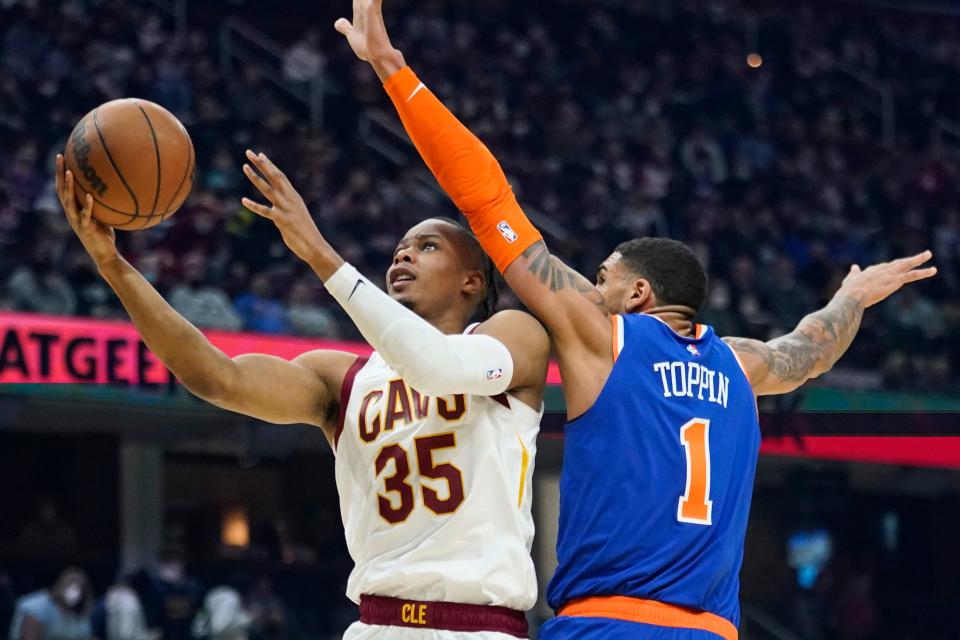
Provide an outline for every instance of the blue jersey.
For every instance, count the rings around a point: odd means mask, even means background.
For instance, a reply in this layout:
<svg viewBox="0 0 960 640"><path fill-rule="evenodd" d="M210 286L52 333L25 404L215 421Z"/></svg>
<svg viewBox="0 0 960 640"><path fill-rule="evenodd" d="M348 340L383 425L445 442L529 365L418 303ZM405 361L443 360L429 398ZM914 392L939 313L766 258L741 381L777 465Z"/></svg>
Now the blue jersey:
<svg viewBox="0 0 960 640"><path fill-rule="evenodd" d="M565 448L561 484L557 571L548 588L548 602L556 609L575 598L616 595L648 599L710 612L739 625L738 580L760 440L755 395L733 351L709 327L697 325L697 338L684 338L653 316L632 314L614 317L616 360L610 376L593 406L586 413L566 425Z"/></svg>

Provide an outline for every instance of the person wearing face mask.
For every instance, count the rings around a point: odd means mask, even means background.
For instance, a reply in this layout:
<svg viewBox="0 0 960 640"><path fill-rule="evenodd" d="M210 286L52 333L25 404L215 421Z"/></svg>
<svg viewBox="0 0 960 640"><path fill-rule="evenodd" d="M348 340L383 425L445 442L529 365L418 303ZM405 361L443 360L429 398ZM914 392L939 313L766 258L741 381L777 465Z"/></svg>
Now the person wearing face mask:
<svg viewBox="0 0 960 640"><path fill-rule="evenodd" d="M93 600L92 590L87 576L82 570L72 567L63 571L52 588L28 594L17 601L10 629L9 640L90 640L92 636L90 618Z"/></svg>
<svg viewBox="0 0 960 640"><path fill-rule="evenodd" d="M148 608L148 620L151 626L161 628L163 640L190 640L192 636L191 631L192 621L199 609L201 601L201 590L197 582L186 574L184 554L178 547L168 546L161 551L159 564L152 584L151 605L144 603Z"/></svg>

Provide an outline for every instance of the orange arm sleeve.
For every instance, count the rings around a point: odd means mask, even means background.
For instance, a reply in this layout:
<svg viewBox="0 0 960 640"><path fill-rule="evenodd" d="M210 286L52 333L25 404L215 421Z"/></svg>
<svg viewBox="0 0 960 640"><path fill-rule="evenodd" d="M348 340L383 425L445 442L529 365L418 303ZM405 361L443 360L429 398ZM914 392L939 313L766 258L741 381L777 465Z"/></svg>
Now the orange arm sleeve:
<svg viewBox="0 0 960 640"><path fill-rule="evenodd" d="M488 148L455 117L418 78L408 66L389 77L384 85L411 140L441 186L465 216L484 249L502 272L529 247L543 238L523 213L501 167Z"/></svg>

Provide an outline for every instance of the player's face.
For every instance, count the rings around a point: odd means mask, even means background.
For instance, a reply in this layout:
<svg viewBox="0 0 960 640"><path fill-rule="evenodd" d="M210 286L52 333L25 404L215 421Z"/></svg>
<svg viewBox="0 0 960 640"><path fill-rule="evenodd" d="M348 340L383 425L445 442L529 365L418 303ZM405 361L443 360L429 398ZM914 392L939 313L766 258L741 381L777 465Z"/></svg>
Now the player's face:
<svg viewBox="0 0 960 640"><path fill-rule="evenodd" d="M614 252L598 268L596 280L596 287L603 297L605 312L612 314L633 313L642 312L649 300L649 285L645 280L639 279L624 266L620 252Z"/></svg>
<svg viewBox="0 0 960 640"><path fill-rule="evenodd" d="M430 315L452 305L466 303L475 291L477 272L466 269L461 259L455 233L450 225L440 221L427 220L410 229L396 248L392 265L387 273L387 290L390 296L422 315Z"/></svg>

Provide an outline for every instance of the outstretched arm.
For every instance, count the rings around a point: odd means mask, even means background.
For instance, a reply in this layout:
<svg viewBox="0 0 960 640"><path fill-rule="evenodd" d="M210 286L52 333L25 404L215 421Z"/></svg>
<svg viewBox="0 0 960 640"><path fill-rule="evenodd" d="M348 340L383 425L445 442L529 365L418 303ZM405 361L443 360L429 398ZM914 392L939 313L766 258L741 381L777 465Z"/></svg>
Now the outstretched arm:
<svg viewBox="0 0 960 640"><path fill-rule="evenodd" d="M88 193L82 210L76 204L73 174L65 169L62 156L58 156L56 163L56 183L58 195L70 225L95 263L101 275L117 294L147 346L172 372L191 393L218 406L274 423L305 423L319 426L332 433L336 425L327 420L331 407L336 405L339 395L339 381L355 358L352 354L327 351L311 352L291 361L267 355L251 354L230 358L215 346L198 330L172 308L143 276L119 254L115 245L115 231L92 218L93 200Z"/></svg>
<svg viewBox="0 0 960 640"><path fill-rule="evenodd" d="M475 335L446 335L414 312L392 298L343 260L318 230L302 198L284 174L264 155L248 151L244 171L250 181L271 202L271 207L245 198L242 203L252 211L274 222L287 245L314 270L330 293L345 310L366 340L405 381L422 393L438 396L462 393L494 396L509 390L522 391L531 405L538 407L544 382L549 348L546 333L536 320L526 314L501 312L486 322Z"/></svg>
<svg viewBox="0 0 960 640"><path fill-rule="evenodd" d="M602 300L590 281L551 255L541 236L525 216L498 162L490 152L432 93L406 65L404 57L390 42L382 16L382 0L355 0L353 21L342 18L334 26L346 37L357 56L371 64L385 86L411 139L441 186L464 214L481 243L518 296L547 326L562 349L567 346L582 347L593 353L608 355L611 329L608 317L599 306Z"/></svg>
<svg viewBox="0 0 960 640"><path fill-rule="evenodd" d="M741 360L755 392L759 395L770 395L787 393L830 370L850 346L858 330L865 309L887 298L906 284L931 277L936 274L936 267L920 268L932 258L930 251L914 256L872 266L862 272L858 266L853 266L835 296L826 307L804 318L791 333L767 342L741 338L724 338Z"/></svg>

